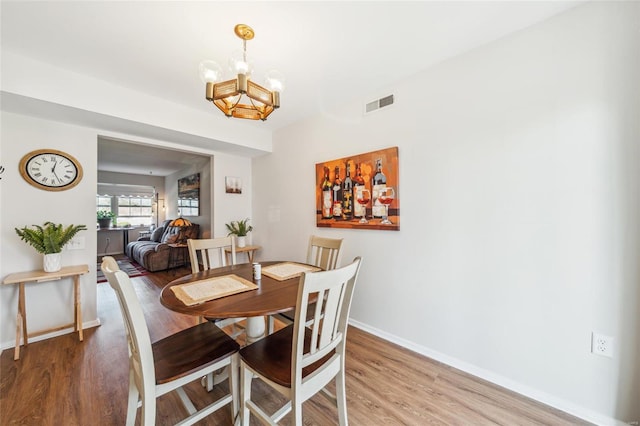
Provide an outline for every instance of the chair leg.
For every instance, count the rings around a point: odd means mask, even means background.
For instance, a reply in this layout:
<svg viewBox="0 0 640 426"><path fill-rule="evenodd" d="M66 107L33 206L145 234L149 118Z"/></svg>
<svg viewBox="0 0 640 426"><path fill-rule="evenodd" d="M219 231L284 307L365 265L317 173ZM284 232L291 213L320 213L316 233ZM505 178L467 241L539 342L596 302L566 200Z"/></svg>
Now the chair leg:
<svg viewBox="0 0 640 426"><path fill-rule="evenodd" d="M302 413L302 402L299 401L294 398L295 399L291 401L291 405L292 425L295 426L302 426L303 422Z"/></svg>
<svg viewBox="0 0 640 426"><path fill-rule="evenodd" d="M155 426L156 410L156 397L155 393L143 392L141 394L142 403L141 414L141 426Z"/></svg>
<svg viewBox="0 0 640 426"><path fill-rule="evenodd" d="M129 392L127 410L126 426L133 426L135 423L137 409L139 397L139 393L137 388L135 384L134 374L132 370L130 372L129 388Z"/></svg>
<svg viewBox="0 0 640 426"><path fill-rule="evenodd" d="M348 424L347 414L346 395L346 387L344 369L344 364L336 377L336 394L337 408L339 419L339 426L347 426Z"/></svg>
<svg viewBox="0 0 640 426"><path fill-rule="evenodd" d="M206 377L206 388L208 392L211 392L213 388L214 384L214 375L213 373L209 373Z"/></svg>
<svg viewBox="0 0 640 426"><path fill-rule="evenodd" d="M253 373L247 368L245 368L241 363L240 372L241 385L240 394L241 404L240 408L242 421L242 426L249 426L250 416L249 407L248 409L247 403L251 398L251 386L253 377Z"/></svg>
<svg viewBox="0 0 640 426"><path fill-rule="evenodd" d="M234 425L236 425L239 418L239 397L240 393L239 384L239 356L237 353L231 356L231 361L229 375L229 384L230 392L232 396L231 413Z"/></svg>

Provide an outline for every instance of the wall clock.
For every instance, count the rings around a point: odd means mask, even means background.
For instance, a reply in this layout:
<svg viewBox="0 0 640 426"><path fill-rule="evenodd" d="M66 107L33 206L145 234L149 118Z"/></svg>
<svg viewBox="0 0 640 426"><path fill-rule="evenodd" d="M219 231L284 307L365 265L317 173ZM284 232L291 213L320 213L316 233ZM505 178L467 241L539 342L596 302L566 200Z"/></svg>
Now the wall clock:
<svg viewBox="0 0 640 426"><path fill-rule="evenodd" d="M83 174L82 168L79 162L72 156L64 152L52 149L43 149L30 152L23 157L20 162L19 169L22 176L28 183L37 188L50 191L60 191L69 189L74 187L81 181Z"/></svg>

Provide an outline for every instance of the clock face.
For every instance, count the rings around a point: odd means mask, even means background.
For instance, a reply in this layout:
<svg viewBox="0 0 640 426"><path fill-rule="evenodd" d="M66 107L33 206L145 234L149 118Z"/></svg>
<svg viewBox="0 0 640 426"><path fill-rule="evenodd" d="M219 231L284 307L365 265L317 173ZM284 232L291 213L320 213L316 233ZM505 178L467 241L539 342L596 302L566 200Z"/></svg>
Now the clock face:
<svg viewBox="0 0 640 426"><path fill-rule="evenodd" d="M69 189L78 184L82 177L82 168L76 159L70 155L60 151L54 150L37 150L29 153L23 157L20 163L20 172L24 179L32 185L41 189L53 191L57 191Z"/></svg>

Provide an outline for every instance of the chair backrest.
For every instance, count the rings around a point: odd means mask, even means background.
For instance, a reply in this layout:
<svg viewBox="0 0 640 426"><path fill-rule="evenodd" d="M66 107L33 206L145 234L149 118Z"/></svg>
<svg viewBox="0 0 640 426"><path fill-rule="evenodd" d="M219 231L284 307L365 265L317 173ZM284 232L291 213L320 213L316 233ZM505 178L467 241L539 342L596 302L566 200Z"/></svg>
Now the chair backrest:
<svg viewBox="0 0 640 426"><path fill-rule="evenodd" d="M231 265L236 265L236 253L235 238L231 236L209 239L191 239L187 240L188 247L192 271L192 273L196 273L202 270L206 270L211 269L217 266L227 266L227 257L225 249L230 249Z"/></svg>
<svg viewBox="0 0 640 426"><path fill-rule="evenodd" d="M127 274L119 269L116 261L111 256L104 256L101 267L109 283L114 290L121 308L129 349L131 368L135 375L135 383L141 395L154 395L155 383L155 372L151 341L142 309L130 279Z"/></svg>
<svg viewBox="0 0 640 426"><path fill-rule="evenodd" d="M317 266L325 270L331 270L336 268L337 266L343 239L335 239L316 236L312 235L309 240L309 244L307 254L307 263Z"/></svg>
<svg viewBox="0 0 640 426"><path fill-rule="evenodd" d="M344 355L347 323L354 289L361 263L361 258L357 256L351 264L338 269L303 274L300 280L294 325L294 331L292 357L292 386L298 387L302 385L302 368L312 364L335 351L334 355L329 358L321 368L331 368L331 364L344 362ZM309 295L317 293L317 303L310 305L314 308L313 322L310 328L305 327L309 318L307 314ZM307 342L305 345L305 333Z"/></svg>
<svg viewBox="0 0 640 426"><path fill-rule="evenodd" d="M114 272L120 270L119 266L116 260L111 256L104 256L102 259L102 263L101 268L104 272L106 267L110 271Z"/></svg>

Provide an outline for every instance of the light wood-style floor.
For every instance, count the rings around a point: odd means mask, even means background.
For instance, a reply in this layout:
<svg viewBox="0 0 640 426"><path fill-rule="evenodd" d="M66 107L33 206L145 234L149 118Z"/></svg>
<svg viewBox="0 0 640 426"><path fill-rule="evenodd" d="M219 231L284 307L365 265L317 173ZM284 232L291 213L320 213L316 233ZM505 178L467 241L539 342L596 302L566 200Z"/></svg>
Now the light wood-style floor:
<svg viewBox="0 0 640 426"><path fill-rule="evenodd" d="M347 373L348 413L350 425L575 425L588 423L375 337L351 326L347 338ZM0 425L124 425L128 387L127 349L122 321L115 295L107 283L98 284L98 311L102 326L85 331L84 343L78 342L76 333L33 343L22 349L20 361L13 361L13 349L3 351L0 357ZM143 305L153 341L196 323L194 318L174 313L161 306L158 300L159 289L169 281L190 271L183 268L132 279ZM322 397L317 395L304 404L304 425L332 425L337 423L336 410ZM157 410L157 425L174 424L186 415L175 393L159 398ZM217 388L209 395L197 382L186 388L197 406L203 406L222 391ZM283 402L280 397L254 381L254 396L259 396L267 408ZM230 410L224 409L197 424L204 425L231 425ZM286 417L281 424L290 424ZM253 418L251 425L259 423Z"/></svg>

